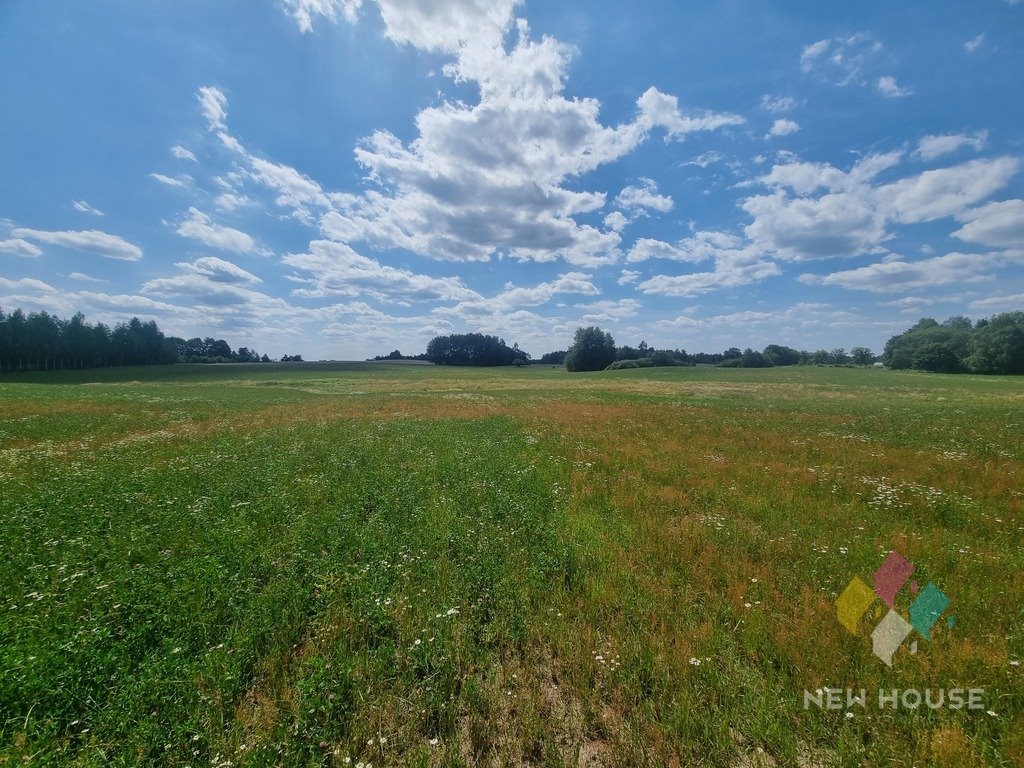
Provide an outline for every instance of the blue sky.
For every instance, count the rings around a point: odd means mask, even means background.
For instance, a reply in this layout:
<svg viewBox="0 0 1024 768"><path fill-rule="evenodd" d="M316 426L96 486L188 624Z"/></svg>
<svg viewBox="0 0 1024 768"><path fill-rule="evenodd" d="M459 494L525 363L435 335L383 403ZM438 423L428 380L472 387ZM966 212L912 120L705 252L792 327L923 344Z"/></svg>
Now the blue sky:
<svg viewBox="0 0 1024 768"><path fill-rule="evenodd" d="M498 334L535 354L566 346L578 324L599 324L619 341L709 351L779 342L805 348L865 345L875 349L922 316L985 315L1024 307L1024 56L1024 3L995 0L966 3L644 2L465 0L221 0L50 2L4 0L0 8L0 307L84 313L92 322L151 317L174 335L213 335L275 355L300 352L308 358L353 359L390 351L419 352L436 333L471 330Z"/></svg>

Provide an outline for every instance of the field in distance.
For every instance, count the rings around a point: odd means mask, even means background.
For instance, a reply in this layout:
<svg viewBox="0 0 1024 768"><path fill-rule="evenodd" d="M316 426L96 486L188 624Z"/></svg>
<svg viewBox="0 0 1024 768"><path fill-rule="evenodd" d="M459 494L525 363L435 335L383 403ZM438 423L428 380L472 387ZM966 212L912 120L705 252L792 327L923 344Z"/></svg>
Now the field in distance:
<svg viewBox="0 0 1024 768"><path fill-rule="evenodd" d="M162 367L6 376L0 386L0 765L383 766L604 766L1021 765L1024 761L1024 379L835 368L665 368L582 374L546 367L485 369L356 363ZM881 614L874 604L853 636L837 620L834 602L855 575L866 582L894 549L915 565L914 579L937 584L951 601L927 639L902 644L889 668L872 653L871 632ZM825 687L868 691L984 688L984 709L805 706L805 694ZM909 581L895 607L908 618Z"/></svg>

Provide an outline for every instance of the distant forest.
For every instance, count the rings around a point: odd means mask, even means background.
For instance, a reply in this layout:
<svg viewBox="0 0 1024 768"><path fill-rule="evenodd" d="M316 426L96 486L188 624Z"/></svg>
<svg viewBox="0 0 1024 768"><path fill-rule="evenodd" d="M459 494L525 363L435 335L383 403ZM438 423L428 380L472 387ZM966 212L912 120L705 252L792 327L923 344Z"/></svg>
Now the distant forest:
<svg viewBox="0 0 1024 768"><path fill-rule="evenodd" d="M109 327L101 323L89 324L80 312L69 319L63 319L45 312L26 313L19 309L8 314L0 307L0 372L43 371L118 366L169 364L179 362L270 362L270 358L245 347L233 350L225 340L210 338L185 339L165 336L153 320L144 322L137 318ZM301 355L286 356L281 361L301 361Z"/></svg>

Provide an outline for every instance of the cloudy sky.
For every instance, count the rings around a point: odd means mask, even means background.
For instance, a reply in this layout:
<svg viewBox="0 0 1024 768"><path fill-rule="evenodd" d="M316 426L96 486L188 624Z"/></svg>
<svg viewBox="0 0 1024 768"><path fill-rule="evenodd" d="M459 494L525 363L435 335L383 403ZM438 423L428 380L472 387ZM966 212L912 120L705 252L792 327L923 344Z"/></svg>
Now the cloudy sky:
<svg viewBox="0 0 1024 768"><path fill-rule="evenodd" d="M310 358L356 359L394 349L419 353L433 334L469 330L498 334L537 355L566 345L579 324L599 324L624 342L710 351L778 342L806 348L865 345L875 348L922 316L981 315L1024 307L1024 1L884 3L493 0L98 0L94 2L2 0L0 21L0 304L112 322L137 314L180 336L211 335L276 355L297 351Z"/></svg>

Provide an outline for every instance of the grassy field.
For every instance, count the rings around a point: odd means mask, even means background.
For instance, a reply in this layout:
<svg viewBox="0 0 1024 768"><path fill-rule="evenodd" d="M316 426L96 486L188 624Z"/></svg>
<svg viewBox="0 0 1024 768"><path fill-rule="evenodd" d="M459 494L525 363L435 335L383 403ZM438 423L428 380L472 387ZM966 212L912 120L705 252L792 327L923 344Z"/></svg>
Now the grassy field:
<svg viewBox="0 0 1024 768"><path fill-rule="evenodd" d="M578 375L548 368L473 370L375 364L180 366L0 378L0 765L383 766L602 766L1023 765L1024 756L1024 380L851 369L650 369ZM854 575L868 582L889 551L899 550L951 598L947 614L914 655L904 643L890 670L871 653L870 621L855 638L838 623L833 602ZM804 692L824 687L867 689L984 688L984 710L805 709Z"/></svg>

